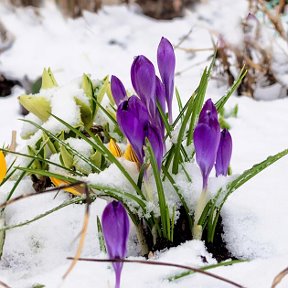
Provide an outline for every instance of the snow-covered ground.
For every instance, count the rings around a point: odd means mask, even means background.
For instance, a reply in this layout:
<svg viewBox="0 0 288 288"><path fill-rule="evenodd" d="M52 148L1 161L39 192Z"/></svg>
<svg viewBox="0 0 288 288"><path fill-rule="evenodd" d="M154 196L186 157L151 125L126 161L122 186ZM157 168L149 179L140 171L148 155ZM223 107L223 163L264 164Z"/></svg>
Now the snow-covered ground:
<svg viewBox="0 0 288 288"><path fill-rule="evenodd" d="M133 57L139 54L145 54L156 64L156 48L162 35L166 36L175 46L192 27L192 32L181 46L188 48L212 48L210 32L221 31L229 41L236 43L239 39L239 22L247 13L247 4L245 0L234 1L232 6L229 0L211 0L206 4L202 4L193 12L187 11L185 18L171 21L156 21L139 14L133 6L104 7L98 14L85 13L84 17L76 20L64 19L51 3L39 11L18 9L14 10L0 5L0 18L10 32L14 34L15 42L12 48L0 55L0 70L10 76L22 79L26 74L30 80L40 76L44 67L51 67L58 81L63 84L85 72L91 74L93 78L102 78L108 74L114 74L122 78L126 87L130 87L130 67ZM215 269L210 271L242 284L246 287L270 287L274 276L288 265L288 233L287 229L288 209L287 178L288 157L286 157L267 169L234 193L226 203L223 210L224 238L230 251L237 257L252 260L248 262ZM63 283L62 278L69 264L65 257L74 255L84 215L84 206L74 204L30 225L7 232L4 252L0 264L0 279L14 288L32 287L34 283L41 283L48 287L114 287L114 274L112 269L107 269L109 264L79 263ZM227 106L232 107L239 105L238 118L228 118L234 143L232 161L233 173L239 173L267 157L288 147L288 134L284 132L288 124L288 99L284 98L270 102L255 101L247 98L232 97ZM168 282L166 278L179 270L175 268L168 268L130 264L125 264L122 275L122 287L230 287L229 285L211 278L198 274L173 282ZM196 87L211 51L192 54L176 49L177 64L176 69L178 73L175 81L183 100L186 101ZM55 200L50 193L22 201L10 206L6 210L6 220L8 225L26 220L62 203L68 196L61 193ZM157 260L194 266L203 265L200 255L205 256L210 264L216 263L207 253L202 242L192 241L156 255ZM20 130L21 125L17 97L21 92L18 87L11 96L0 100L0 145L10 142L11 129ZM98 199L92 206L89 228L83 255L89 257L105 257L100 252L97 238L96 215L101 215L105 202ZM226 87L220 86L215 82L211 82L206 96L216 100L224 94ZM19 185L17 194L31 191L31 183L27 179ZM3 201L13 183L9 183L0 190L0 201ZM288 281L284 280L278 287L288 287ZM129 251L131 256L135 248L131 241Z"/></svg>

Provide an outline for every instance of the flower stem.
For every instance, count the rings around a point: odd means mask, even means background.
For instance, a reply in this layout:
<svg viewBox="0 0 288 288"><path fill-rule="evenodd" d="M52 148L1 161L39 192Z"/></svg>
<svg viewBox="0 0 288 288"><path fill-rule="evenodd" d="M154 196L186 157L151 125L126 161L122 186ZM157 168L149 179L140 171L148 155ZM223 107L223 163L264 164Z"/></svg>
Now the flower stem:
<svg viewBox="0 0 288 288"><path fill-rule="evenodd" d="M204 209L207 203L207 187L206 185L202 185L204 186L196 205L194 216L194 222L192 234L193 235L193 239L201 240L202 236L203 230L201 225L198 225L199 220Z"/></svg>
<svg viewBox="0 0 288 288"><path fill-rule="evenodd" d="M120 272L116 272L115 275L115 288L120 288L121 276L121 270Z"/></svg>

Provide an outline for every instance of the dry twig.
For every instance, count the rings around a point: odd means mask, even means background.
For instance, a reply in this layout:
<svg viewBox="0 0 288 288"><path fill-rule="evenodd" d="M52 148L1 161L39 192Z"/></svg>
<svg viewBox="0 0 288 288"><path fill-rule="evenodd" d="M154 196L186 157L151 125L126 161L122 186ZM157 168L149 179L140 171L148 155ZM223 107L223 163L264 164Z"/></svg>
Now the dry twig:
<svg viewBox="0 0 288 288"><path fill-rule="evenodd" d="M282 271L274 278L271 288L275 288L283 279L287 274L288 276L288 267L286 268Z"/></svg>

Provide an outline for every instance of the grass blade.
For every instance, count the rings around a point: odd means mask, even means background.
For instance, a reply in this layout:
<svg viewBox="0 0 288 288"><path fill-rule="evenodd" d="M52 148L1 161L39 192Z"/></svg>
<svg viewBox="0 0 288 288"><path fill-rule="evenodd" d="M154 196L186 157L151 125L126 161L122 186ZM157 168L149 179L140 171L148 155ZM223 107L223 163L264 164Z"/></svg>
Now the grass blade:
<svg viewBox="0 0 288 288"><path fill-rule="evenodd" d="M209 73L207 73L207 69L206 67L202 75L199 85L197 89L197 94L193 102L193 107L190 124L189 127L187 137L187 146L191 144L192 142L195 124L200 112L203 105L206 92L208 84L209 77Z"/></svg>
<svg viewBox="0 0 288 288"><path fill-rule="evenodd" d="M104 236L103 234L101 222L98 216L97 217L97 226L98 234L98 238L100 249L100 251L106 254L107 253L105 243Z"/></svg>
<svg viewBox="0 0 288 288"><path fill-rule="evenodd" d="M247 182L249 180L274 163L280 159L288 154L288 149L286 149L272 156L270 156L265 160L259 163L254 165L249 169L245 171L239 176L227 185L226 189L220 189L216 195L212 200L215 207L214 209L211 209L209 213L213 215L209 216L214 220L212 227L212 229L210 232L210 236L209 238L211 242L213 242L215 233L216 226L220 215L221 210L228 197L237 189ZM218 204L220 198L222 199ZM217 209L216 214L215 209Z"/></svg>
<svg viewBox="0 0 288 288"><path fill-rule="evenodd" d="M248 71L249 70L246 70L245 66L243 66L240 72L238 77L234 82L230 89L228 91L222 98L217 101L215 105L217 109L217 111L219 111L223 108L225 104L228 100L230 97L235 91L239 86L246 75Z"/></svg>
<svg viewBox="0 0 288 288"><path fill-rule="evenodd" d="M170 220L168 207L166 202L165 195L157 163L151 144L147 138L146 145L149 156L150 161L153 172L156 185L157 189L159 205L160 210L160 214L163 232L163 237L169 240L171 240Z"/></svg>

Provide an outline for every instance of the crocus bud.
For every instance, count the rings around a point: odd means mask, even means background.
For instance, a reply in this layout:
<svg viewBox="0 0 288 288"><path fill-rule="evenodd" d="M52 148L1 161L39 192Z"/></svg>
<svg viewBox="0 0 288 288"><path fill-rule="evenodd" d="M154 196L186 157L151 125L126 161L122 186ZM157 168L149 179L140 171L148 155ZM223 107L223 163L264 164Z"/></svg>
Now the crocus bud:
<svg viewBox="0 0 288 288"><path fill-rule="evenodd" d="M155 94L156 88L156 79L154 66L150 60L144 56L140 55L135 58L132 64L131 69L131 79L133 87L135 91L142 101L146 106L152 118L154 117L156 110Z"/></svg>
<svg viewBox="0 0 288 288"><path fill-rule="evenodd" d="M5 157L2 151L0 151L0 184L1 184L6 175L7 171L7 166L6 162Z"/></svg>
<svg viewBox="0 0 288 288"><path fill-rule="evenodd" d="M172 101L174 89L174 82L175 64L176 60L175 59L175 55L174 50L172 44L165 38L163 36L158 47L157 54L157 61L160 74L165 87L166 103L167 101L168 110L168 114L170 123L172 123Z"/></svg>
<svg viewBox="0 0 288 288"><path fill-rule="evenodd" d="M208 177L215 163L220 139L220 124L219 126L217 111L211 99L208 99L202 109L200 114L198 123L194 131L194 143L196 156L196 160L201 170L203 181L203 190L206 190L207 187Z"/></svg>
<svg viewBox="0 0 288 288"><path fill-rule="evenodd" d="M126 257L127 251L127 244L129 233L129 219L126 211L121 203L122 202L113 201L106 206L103 212L102 217L102 227L107 250L110 259L122 259ZM119 262L114 262L112 263L115 273L116 279L115 288L119 288L120 286L121 272L123 267L123 263Z"/></svg>
<svg viewBox="0 0 288 288"><path fill-rule="evenodd" d="M164 150L164 142L161 136L162 135L158 128L155 127L148 123L146 127L145 128L146 132L146 136L151 144L157 163L159 171L161 170L161 166L163 158Z"/></svg>
<svg viewBox="0 0 288 288"><path fill-rule="evenodd" d="M50 68L46 69L46 67L43 71L42 76L42 82L41 89L48 89L53 88L58 86L57 82Z"/></svg>
<svg viewBox="0 0 288 288"><path fill-rule="evenodd" d="M131 96L127 101L123 101L119 106L117 110L117 121L121 130L132 145L134 151L141 165L143 162L144 154L143 150L143 146L145 142L145 133L144 129L149 121L149 117L148 110L139 98L135 96Z"/></svg>
<svg viewBox="0 0 288 288"><path fill-rule="evenodd" d="M216 176L222 175L227 176L232 152L232 139L230 134L228 130L224 129L221 133L220 141L217 154L215 167L216 171Z"/></svg>
<svg viewBox="0 0 288 288"><path fill-rule="evenodd" d="M111 78L111 91L115 102L117 106L123 101L128 99L124 85L122 83L116 76L112 75Z"/></svg>

